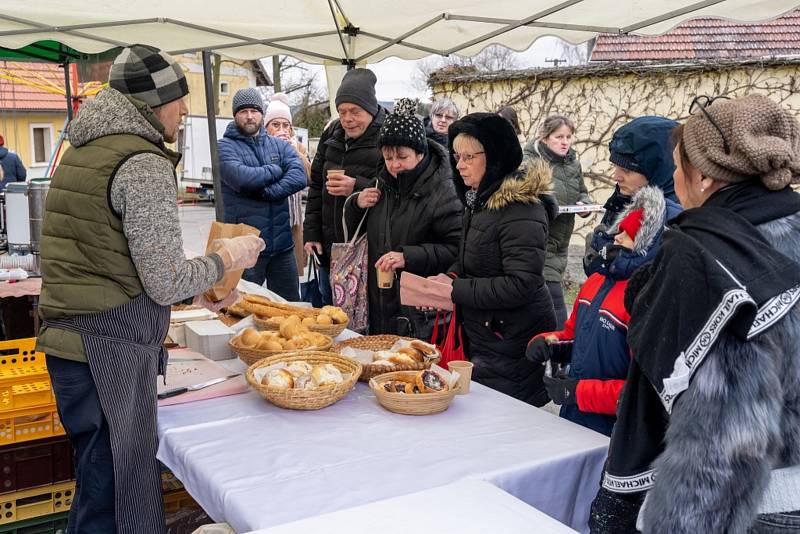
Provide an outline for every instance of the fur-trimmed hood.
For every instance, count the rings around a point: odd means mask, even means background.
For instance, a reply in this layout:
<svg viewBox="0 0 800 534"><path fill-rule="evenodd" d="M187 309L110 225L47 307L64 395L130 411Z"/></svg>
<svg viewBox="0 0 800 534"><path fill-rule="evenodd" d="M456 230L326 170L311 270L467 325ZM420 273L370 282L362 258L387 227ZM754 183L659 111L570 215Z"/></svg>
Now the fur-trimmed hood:
<svg viewBox="0 0 800 534"><path fill-rule="evenodd" d="M642 224L634 239L633 253L643 256L646 255L665 226L666 220L666 203L662 190L655 186L647 186L642 188L632 197L632 201L616 218L608 233L613 236L619 233L619 226L623 219L632 212L639 209L643 210Z"/></svg>
<svg viewBox="0 0 800 534"><path fill-rule="evenodd" d="M491 195L486 203L486 208L490 210L499 210L513 203L537 204L543 201L542 197L552 193L552 174L549 165L540 158L531 162L505 178L495 192Z"/></svg>

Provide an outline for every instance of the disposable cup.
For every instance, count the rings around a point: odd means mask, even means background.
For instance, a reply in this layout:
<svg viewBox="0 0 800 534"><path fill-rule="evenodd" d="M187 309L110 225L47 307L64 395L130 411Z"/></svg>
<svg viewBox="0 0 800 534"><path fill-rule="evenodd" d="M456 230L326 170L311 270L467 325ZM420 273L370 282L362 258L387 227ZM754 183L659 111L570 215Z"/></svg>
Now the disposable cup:
<svg viewBox="0 0 800 534"><path fill-rule="evenodd" d="M394 277L394 270L384 271L376 267L377 279L377 284L379 288L384 289L388 289L393 287Z"/></svg>
<svg viewBox="0 0 800 534"><path fill-rule="evenodd" d="M448 362L448 367L450 371L456 371L459 375L459 390L458 394L467 394L470 388L471 376L473 367L473 363L465 360L456 360Z"/></svg>

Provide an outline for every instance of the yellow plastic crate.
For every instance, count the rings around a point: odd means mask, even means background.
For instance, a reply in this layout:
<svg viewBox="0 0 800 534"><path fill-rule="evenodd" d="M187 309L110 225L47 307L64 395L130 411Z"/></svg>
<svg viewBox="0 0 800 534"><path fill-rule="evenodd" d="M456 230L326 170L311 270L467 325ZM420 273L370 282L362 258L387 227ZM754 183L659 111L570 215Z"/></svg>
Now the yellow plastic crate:
<svg viewBox="0 0 800 534"><path fill-rule="evenodd" d="M0 446L61 435L65 433L58 416L55 403L41 407L34 407L15 410L0 413Z"/></svg>
<svg viewBox="0 0 800 534"><path fill-rule="evenodd" d="M36 338L26 338L0 342L0 414L7 411L36 406L44 406L55 403L51 389L49 376L46 367L45 354L35 351Z"/></svg>
<svg viewBox="0 0 800 534"><path fill-rule="evenodd" d="M67 482L20 491L0 496L0 525L68 511L74 497L75 481Z"/></svg>

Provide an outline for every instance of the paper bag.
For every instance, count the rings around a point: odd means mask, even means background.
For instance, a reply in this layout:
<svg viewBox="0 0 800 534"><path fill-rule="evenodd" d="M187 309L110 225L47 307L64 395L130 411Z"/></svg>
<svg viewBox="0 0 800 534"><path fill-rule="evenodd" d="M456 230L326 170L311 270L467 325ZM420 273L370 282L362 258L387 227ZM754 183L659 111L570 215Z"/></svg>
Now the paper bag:
<svg viewBox="0 0 800 534"><path fill-rule="evenodd" d="M260 235L260 231L256 228L245 224L229 224L216 222L212 223L206 248L206 255L213 251L212 243L217 239L237 237L247 235ZM212 288L205 292L205 296L210 300L216 302L220 301L227 297L237 286L244 270L237 270L235 271L227 271L221 280L215 284Z"/></svg>
<svg viewBox="0 0 800 534"><path fill-rule="evenodd" d="M404 271L400 275L400 296L401 304L407 306L430 307L441 310L445 310L449 311L453 310L453 303L451 299L452 289L451 285L429 279Z"/></svg>

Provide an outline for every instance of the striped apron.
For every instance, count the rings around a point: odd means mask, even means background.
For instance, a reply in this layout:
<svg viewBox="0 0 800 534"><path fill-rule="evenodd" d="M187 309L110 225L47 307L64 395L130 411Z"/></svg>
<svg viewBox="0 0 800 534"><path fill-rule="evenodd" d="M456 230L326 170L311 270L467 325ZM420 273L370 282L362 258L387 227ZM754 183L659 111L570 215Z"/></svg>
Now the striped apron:
<svg viewBox="0 0 800 534"><path fill-rule="evenodd" d="M118 534L162 534L166 531L164 518L160 471L156 456L158 444L156 421L157 404L156 379L158 374L165 375L168 354L162 344L169 327L170 307L158 305L144 293L124 305L98 313L48 320L47 325L79 333L83 341L90 370L109 429L114 473L115 501L115 517Z"/></svg>

